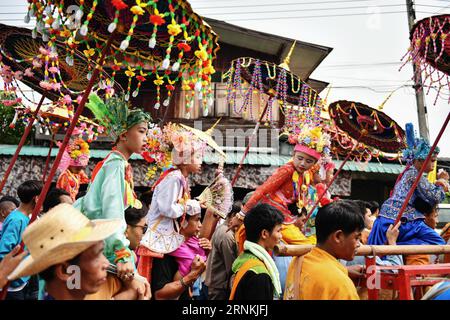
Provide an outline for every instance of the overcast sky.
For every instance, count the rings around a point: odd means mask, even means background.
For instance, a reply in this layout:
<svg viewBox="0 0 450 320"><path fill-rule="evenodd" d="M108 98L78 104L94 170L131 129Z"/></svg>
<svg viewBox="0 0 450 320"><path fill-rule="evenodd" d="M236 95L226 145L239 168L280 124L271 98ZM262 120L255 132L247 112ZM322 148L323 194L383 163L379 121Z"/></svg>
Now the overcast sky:
<svg viewBox="0 0 450 320"><path fill-rule="evenodd" d="M333 88L328 98L329 102L341 99L357 101L376 107L382 103L390 92L405 84L411 85L412 68L409 64L400 71L401 59L409 47L409 33L406 9L406 0L292 0L281 1L259 0L191 0L192 7L199 14L251 29L332 47L332 51L311 76L316 79L330 82ZM417 110L414 91L411 87L405 87L398 90L386 104L383 110L403 127L408 122L413 122L418 131ZM447 99L441 98L434 106L435 92L431 91L426 100L431 140L434 141L450 108ZM26 12L26 0L0 0L0 22L11 25L24 26L23 17ZM434 14L450 13L450 0L423 0L415 1L418 20ZM450 127L444 134L439 145L441 149L441 156L450 157ZM445 90L447 97L449 92Z"/></svg>

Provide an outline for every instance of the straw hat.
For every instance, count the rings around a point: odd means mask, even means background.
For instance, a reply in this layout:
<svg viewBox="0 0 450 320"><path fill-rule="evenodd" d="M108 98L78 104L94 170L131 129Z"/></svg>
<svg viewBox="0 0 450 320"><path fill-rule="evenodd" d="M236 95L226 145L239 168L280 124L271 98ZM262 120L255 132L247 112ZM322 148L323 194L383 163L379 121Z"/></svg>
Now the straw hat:
<svg viewBox="0 0 450 320"><path fill-rule="evenodd" d="M64 262L75 257L97 242L105 239L112 235L121 225L121 219L108 220L104 219L100 220L89 220L79 211L69 204L60 204L52 209L41 218L27 227L23 234L23 241L30 253L7 278L13 280L25 276L36 274L47 269L50 266Z"/></svg>

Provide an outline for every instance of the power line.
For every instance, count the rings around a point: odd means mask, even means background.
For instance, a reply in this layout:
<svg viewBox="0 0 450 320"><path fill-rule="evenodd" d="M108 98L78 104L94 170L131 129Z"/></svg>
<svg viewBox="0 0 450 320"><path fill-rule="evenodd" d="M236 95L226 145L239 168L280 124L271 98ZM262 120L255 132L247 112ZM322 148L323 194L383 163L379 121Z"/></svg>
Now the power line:
<svg viewBox="0 0 450 320"><path fill-rule="evenodd" d="M244 21L267 20L280 20L299 19L320 18L337 17L360 16L364 16L378 14L394 14L405 13L408 11L393 11L391 12L368 13L357 13L329 15L325 15L303 16L299 16L277 17L268 17L250 18L228 19L225 20L229 21ZM431 14L433 13L421 11L417 11L415 12L426 14Z"/></svg>
<svg viewBox="0 0 450 320"><path fill-rule="evenodd" d="M394 7L399 6L403 7L405 5L403 4L391 4L387 5L383 5L363 6L339 7L323 8L315 8L299 9L293 10L289 9L289 12L297 12L318 11L337 10L358 9L373 8ZM230 14L244 14L259 13L263 13L286 12L286 10L276 11L270 10L272 11L242 12L225 12L211 13L207 13L207 15ZM21 12L13 12L11 13L0 13L1 14L18 14L23 15L23 13ZM231 6L228 8L239 9L245 6ZM434 7L441 8L440 6L432 6ZM215 8L219 8L221 7L217 7Z"/></svg>
<svg viewBox="0 0 450 320"><path fill-rule="evenodd" d="M278 20L301 19L318 18L339 17L358 16L362 16L378 14L392 14L405 13L408 11L394 11L390 12L367 13L351 13L347 14L325 15L302 16L280 17L260 17L250 18L228 19L225 20L229 21L245 21L268 20ZM0 19L0 21L12 21L23 22L21 19ZM431 12L419 11L415 12L426 14L432 14ZM24 27L30 27L29 25Z"/></svg>
<svg viewBox="0 0 450 320"><path fill-rule="evenodd" d="M399 4L397 5L393 5L371 6L365 6L343 7L324 8L312 9L297 9L293 10L289 9L289 12L297 12L318 11L340 10L356 9L375 8L389 7L393 7L404 6L403 4ZM212 15L241 14L251 14L272 13L284 13L287 11L285 10L272 10L270 11L263 11L235 12L213 13L208 13L207 16Z"/></svg>
<svg viewBox="0 0 450 320"><path fill-rule="evenodd" d="M364 2L375 1L373 0L346 0L344 1L330 1L310 2L278 3L264 4L242 5L236 6L238 5L226 6L218 6L200 7L196 7L195 10L202 9L216 9L237 8L235 7L242 8L263 7L283 6L302 5L309 5L326 4L335 3L333 4L346 3Z"/></svg>

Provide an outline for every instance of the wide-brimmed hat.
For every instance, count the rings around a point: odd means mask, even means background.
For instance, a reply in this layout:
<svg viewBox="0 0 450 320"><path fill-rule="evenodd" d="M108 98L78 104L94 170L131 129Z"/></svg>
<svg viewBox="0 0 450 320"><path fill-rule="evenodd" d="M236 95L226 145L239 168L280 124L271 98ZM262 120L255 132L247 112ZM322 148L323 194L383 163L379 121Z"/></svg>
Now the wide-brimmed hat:
<svg viewBox="0 0 450 320"><path fill-rule="evenodd" d="M104 219L98 220L90 220L79 211L69 204L60 204L52 209L38 220L27 227L23 234L23 241L30 253L7 278L13 280L25 276L36 274L52 266L72 259L90 247L97 242L105 239L112 235L121 225L122 221L120 219L108 220Z"/></svg>

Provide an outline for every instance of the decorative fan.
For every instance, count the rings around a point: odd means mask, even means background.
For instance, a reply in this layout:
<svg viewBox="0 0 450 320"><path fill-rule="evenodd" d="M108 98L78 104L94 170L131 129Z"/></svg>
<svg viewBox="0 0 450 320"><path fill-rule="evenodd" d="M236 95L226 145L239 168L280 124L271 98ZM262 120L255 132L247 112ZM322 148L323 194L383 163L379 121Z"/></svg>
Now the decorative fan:
<svg viewBox="0 0 450 320"><path fill-rule="evenodd" d="M230 182L221 172L214 180L201 194L197 199L202 202L205 202L206 208L219 216L224 219L225 219L232 208L233 202L233 190Z"/></svg>

